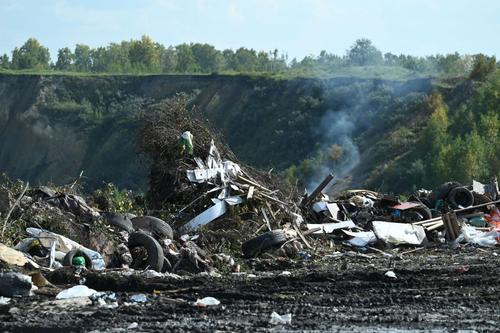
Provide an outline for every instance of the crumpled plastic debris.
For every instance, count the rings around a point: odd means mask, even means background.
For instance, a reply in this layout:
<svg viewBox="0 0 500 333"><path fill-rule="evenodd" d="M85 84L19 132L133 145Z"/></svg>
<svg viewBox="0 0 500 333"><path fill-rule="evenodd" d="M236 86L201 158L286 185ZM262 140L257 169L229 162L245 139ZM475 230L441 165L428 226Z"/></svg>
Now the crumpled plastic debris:
<svg viewBox="0 0 500 333"><path fill-rule="evenodd" d="M355 206L360 207L373 207L374 203L374 201L373 200L363 196L359 195L355 195L350 199L350 203Z"/></svg>
<svg viewBox="0 0 500 333"><path fill-rule="evenodd" d="M127 328L128 329L134 329L138 327L138 323L136 322L134 322L130 324Z"/></svg>
<svg viewBox="0 0 500 333"><path fill-rule="evenodd" d="M110 308L114 308L118 307L118 305L116 295L114 292L97 292L89 296L89 298L95 306L96 305L97 305L101 307Z"/></svg>
<svg viewBox="0 0 500 333"><path fill-rule="evenodd" d="M11 298L0 296L0 305L7 305L11 300Z"/></svg>
<svg viewBox="0 0 500 333"><path fill-rule="evenodd" d="M92 261L92 268L97 270L101 270L105 269L106 264L103 258L100 253L84 247L76 242L61 235L46 230L35 228L27 228L26 231L33 237L38 238L43 246L47 248L52 248L54 240L56 243L55 251L60 251L66 253L70 251L75 248L80 250L86 254Z"/></svg>
<svg viewBox="0 0 500 333"><path fill-rule="evenodd" d="M372 231L358 232L353 232L344 230L344 232L348 235L354 237L350 239L349 238L348 243L356 247L365 247L369 245L373 244L377 241L377 237L376 237L374 232Z"/></svg>
<svg viewBox="0 0 500 333"><path fill-rule="evenodd" d="M179 140L181 147L182 152L186 152L187 154L192 155L193 153L193 136L191 132L189 131L184 131L179 138Z"/></svg>
<svg viewBox="0 0 500 333"><path fill-rule="evenodd" d="M146 303L147 301L148 300L146 295L144 294L134 294L129 297L130 301L134 302L135 303Z"/></svg>
<svg viewBox="0 0 500 333"><path fill-rule="evenodd" d="M394 271L387 271L384 275L387 277L394 279L397 279L397 277Z"/></svg>
<svg viewBox="0 0 500 333"><path fill-rule="evenodd" d="M217 299L213 297L205 297L202 299L197 299L197 301L193 304L198 307L215 306L220 304L220 301Z"/></svg>
<svg viewBox="0 0 500 333"><path fill-rule="evenodd" d="M282 315L279 314L275 312L272 312L270 322L270 324L277 325L282 324L284 325L291 324L292 316L292 314L290 313Z"/></svg>
<svg viewBox="0 0 500 333"><path fill-rule="evenodd" d="M56 295L56 299L65 299L81 297L89 297L96 293L97 293L97 291L88 287L84 285L78 285L67 289L66 289L62 291Z"/></svg>
<svg viewBox="0 0 500 333"><path fill-rule="evenodd" d="M485 247L493 247L497 244L500 237L500 231L496 230L492 230L488 232L484 232L476 229L472 226L466 226L468 225L462 227L462 232L458 237L455 242L458 243L464 242L475 245Z"/></svg>

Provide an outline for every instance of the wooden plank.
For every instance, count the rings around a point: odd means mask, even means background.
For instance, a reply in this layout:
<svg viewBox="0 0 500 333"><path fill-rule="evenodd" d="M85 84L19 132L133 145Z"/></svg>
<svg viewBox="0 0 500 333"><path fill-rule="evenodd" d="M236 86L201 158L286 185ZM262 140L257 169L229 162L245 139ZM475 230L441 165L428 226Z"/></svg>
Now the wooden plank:
<svg viewBox="0 0 500 333"><path fill-rule="evenodd" d="M257 188L259 188L269 192L273 192L271 190L257 183L242 176L238 176L237 180L238 179L248 184L255 186Z"/></svg>
<svg viewBox="0 0 500 333"><path fill-rule="evenodd" d="M271 231L272 230L269 219L264 208L261 208L261 211L264 217L264 221L265 221L268 227L269 231Z"/></svg>
<svg viewBox="0 0 500 333"><path fill-rule="evenodd" d="M276 198L270 196L264 193L261 192L257 194L263 197L272 201L274 201L285 206L289 205L288 204Z"/></svg>
<svg viewBox="0 0 500 333"><path fill-rule="evenodd" d="M322 228L321 227L317 227L317 228L310 229L303 232L304 237L306 235L308 235L315 232L322 230Z"/></svg>
<svg viewBox="0 0 500 333"><path fill-rule="evenodd" d="M431 222L438 221L442 219L442 217L437 217L435 218L434 218L426 220L415 222L411 224L416 225L420 225L425 224L429 222Z"/></svg>
<svg viewBox="0 0 500 333"><path fill-rule="evenodd" d="M329 174L313 191L303 202L304 206L306 206L310 204L333 179L335 177L331 174Z"/></svg>
<svg viewBox="0 0 500 333"><path fill-rule="evenodd" d="M266 201L265 204L272 217L275 222L276 220L276 216L271 207L269 203L269 202Z"/></svg>
<svg viewBox="0 0 500 333"><path fill-rule="evenodd" d="M293 227L306 246L310 249L312 249L312 247L307 241L303 234L300 230L295 224L296 223L292 223Z"/></svg>
<svg viewBox="0 0 500 333"><path fill-rule="evenodd" d="M248 191L247 196L246 198L249 199L253 198L254 190L255 190L255 186L250 186Z"/></svg>
<svg viewBox="0 0 500 333"><path fill-rule="evenodd" d="M452 211L455 213L470 210L472 209L484 207L489 205L496 204L500 203L500 200L495 200L497 201L493 201L486 203L474 206L472 206L465 208L459 209Z"/></svg>
<svg viewBox="0 0 500 333"><path fill-rule="evenodd" d="M450 218L451 224L453 228L455 236L455 240L460 235L461 231L461 227L457 219L457 215L454 212L450 214Z"/></svg>
<svg viewBox="0 0 500 333"><path fill-rule="evenodd" d="M444 226L444 223L443 222L439 222L435 224L427 227L426 228L427 231L431 231L439 228Z"/></svg>
<svg viewBox="0 0 500 333"><path fill-rule="evenodd" d="M456 234L455 227L453 226L453 222L451 219L451 213L447 213L443 215L443 220L446 231L446 236L449 241L453 241L459 236Z"/></svg>

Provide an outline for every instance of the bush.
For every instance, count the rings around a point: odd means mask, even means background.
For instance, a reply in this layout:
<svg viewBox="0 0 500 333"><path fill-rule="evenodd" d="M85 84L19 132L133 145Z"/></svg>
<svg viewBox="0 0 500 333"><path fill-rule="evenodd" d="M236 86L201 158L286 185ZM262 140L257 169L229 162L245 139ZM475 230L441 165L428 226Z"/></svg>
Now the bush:
<svg viewBox="0 0 500 333"><path fill-rule="evenodd" d="M482 54L480 54L475 57L474 66L468 77L472 80L480 81L484 81L489 74L493 73L496 69L496 59L494 56L488 57Z"/></svg>

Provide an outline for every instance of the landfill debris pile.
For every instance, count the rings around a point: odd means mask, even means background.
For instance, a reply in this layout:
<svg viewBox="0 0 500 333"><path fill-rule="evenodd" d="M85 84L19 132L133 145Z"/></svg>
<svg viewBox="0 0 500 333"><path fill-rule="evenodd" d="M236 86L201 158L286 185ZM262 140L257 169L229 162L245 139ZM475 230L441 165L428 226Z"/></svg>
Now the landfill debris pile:
<svg viewBox="0 0 500 333"><path fill-rule="evenodd" d="M404 203L398 197L365 190L346 191L331 199L323 192L335 177L330 175L312 192L301 197L285 194L260 183L242 166L224 158L212 139L205 158L190 156L193 134L183 132L178 143L182 146L183 164L175 169L183 171L178 180L190 195L179 193L185 201L177 200L168 209L183 204L176 214L170 215L170 223L155 216L104 211L91 207L81 196L59 192L44 186L31 189L26 185L21 193L2 192L9 202L3 204L2 238L6 230L15 242L13 248L0 243L0 261L6 266L0 282L13 287L2 289L2 297L25 296L32 292L31 277L21 272L36 270L42 274L67 267L74 267L75 271L115 269L156 272L160 274L178 274L240 272L244 260L261 256L301 258L309 258L335 244L337 248L344 248L385 253L384 249L396 246L425 246L429 244L466 243L478 246L496 246L500 238L500 219L498 185L496 179L486 185L475 181L471 187L449 182L431 191L419 190ZM24 231L12 236L10 228L21 220L26 227ZM235 249L234 244L219 245L229 241L227 229L232 230L237 252L225 253L221 251ZM219 236L217 246L211 243ZM48 230L52 225L58 232ZM79 242L70 239L77 235Z"/></svg>
<svg viewBox="0 0 500 333"><path fill-rule="evenodd" d="M335 177L329 174L311 193L299 195L296 189L287 189L268 173L258 171L239 163L229 149L200 124L172 113L185 122L170 123L171 118L154 118L146 125L142 144L147 145L150 156L155 156L151 172L149 199L152 204L140 214L100 209L75 190L74 184L62 190L44 186L30 188L28 184L3 181L0 191L0 302L7 304L12 297L29 297L33 295L51 295L61 301L70 298L83 298L84 302L112 308L117 306L116 297L111 291L101 292L88 287L96 284L105 290L117 285L116 281L107 283L111 275L131 281L139 276L148 279L176 280L191 276L217 277L226 274L239 274L256 265L260 258L278 261L291 260L310 260L316 257L367 256L371 252L392 258L391 248L400 247L407 253L427 247L462 246L495 247L500 242L500 197L496 177L486 184L475 181L469 187L452 181L432 190L419 190L404 201L397 196L366 190L350 190L331 197L325 192ZM270 317L273 324L291 324L291 314L280 315L274 311ZM195 301L197 307L217 306L220 302L211 296ZM128 299L134 303L145 303L147 295L139 294ZM170 101L169 108L182 112L183 105ZM398 279L395 271L389 270L383 275L389 279Z"/></svg>

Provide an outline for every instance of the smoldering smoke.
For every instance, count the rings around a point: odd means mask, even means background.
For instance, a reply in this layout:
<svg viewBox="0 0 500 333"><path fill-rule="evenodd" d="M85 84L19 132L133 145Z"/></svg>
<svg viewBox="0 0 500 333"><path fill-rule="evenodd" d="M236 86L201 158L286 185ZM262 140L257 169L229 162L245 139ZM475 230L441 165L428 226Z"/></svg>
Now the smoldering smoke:
<svg viewBox="0 0 500 333"><path fill-rule="evenodd" d="M318 129L318 133L322 143L320 149L323 152L328 154L333 144L342 147L342 155L336 162L329 161L322 165L317 166L317 170L312 178L307 183L307 189L309 193L330 173L334 174L336 179L343 178L347 176L360 162L360 156L359 149L353 140L353 135L356 128L356 120L351 113L344 111L328 111L322 117Z"/></svg>

